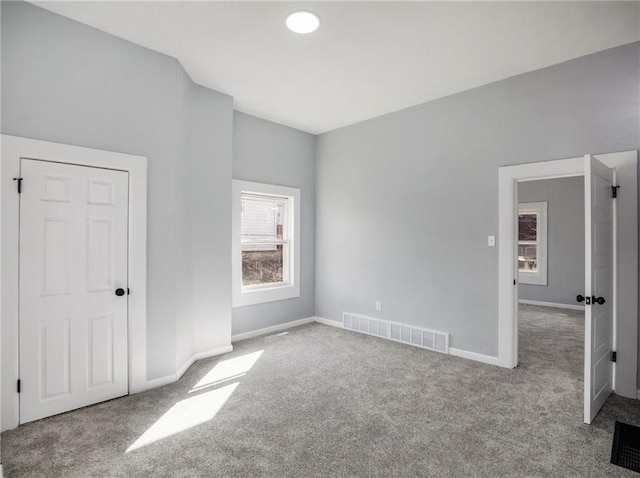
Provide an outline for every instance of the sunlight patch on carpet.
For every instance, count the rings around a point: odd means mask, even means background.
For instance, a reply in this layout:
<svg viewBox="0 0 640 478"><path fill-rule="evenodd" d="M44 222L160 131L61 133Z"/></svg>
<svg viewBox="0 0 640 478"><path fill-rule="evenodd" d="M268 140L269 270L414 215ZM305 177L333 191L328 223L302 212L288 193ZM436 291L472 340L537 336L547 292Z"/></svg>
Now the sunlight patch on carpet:
<svg viewBox="0 0 640 478"><path fill-rule="evenodd" d="M239 384L234 383L211 391L205 392L178 402L173 406L155 423L126 450L127 453L184 431L212 420L224 405Z"/></svg>
<svg viewBox="0 0 640 478"><path fill-rule="evenodd" d="M222 382L235 378L239 378L251 370L264 351L262 350L256 352L232 358L218 362L208 373L197 382L189 393L213 386Z"/></svg>

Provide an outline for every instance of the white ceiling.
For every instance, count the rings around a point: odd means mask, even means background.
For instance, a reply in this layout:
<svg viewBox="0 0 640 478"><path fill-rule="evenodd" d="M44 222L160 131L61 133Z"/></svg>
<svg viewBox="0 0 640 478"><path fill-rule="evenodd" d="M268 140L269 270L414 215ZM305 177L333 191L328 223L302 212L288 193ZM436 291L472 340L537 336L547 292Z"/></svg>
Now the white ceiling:
<svg viewBox="0 0 640 478"><path fill-rule="evenodd" d="M640 2L243 2L200 1L196 2L38 2L38 5L178 59L195 82L233 96L237 110L313 133L320 133L512 76L534 70L608 48L640 40ZM286 30L284 23L287 14L300 8L315 11L323 19L320 29L311 35L299 35Z"/></svg>

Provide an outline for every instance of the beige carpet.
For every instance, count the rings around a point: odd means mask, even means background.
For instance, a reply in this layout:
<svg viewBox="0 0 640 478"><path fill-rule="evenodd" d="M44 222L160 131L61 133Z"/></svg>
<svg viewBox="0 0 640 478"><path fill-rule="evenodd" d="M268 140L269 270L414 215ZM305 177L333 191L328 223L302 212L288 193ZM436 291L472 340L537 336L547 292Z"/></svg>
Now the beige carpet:
<svg viewBox="0 0 640 478"><path fill-rule="evenodd" d="M634 473L609 464L614 419L640 425L640 403L613 396L591 426L582 425L582 317L572 312L526 307L521 315L520 368L507 370L317 324L291 329L288 333L236 343L233 354L196 363L178 383L29 424L1 435L5 477L83 477L132 476L311 477L401 477L424 476L443 477L552 476L563 477L638 476Z"/></svg>

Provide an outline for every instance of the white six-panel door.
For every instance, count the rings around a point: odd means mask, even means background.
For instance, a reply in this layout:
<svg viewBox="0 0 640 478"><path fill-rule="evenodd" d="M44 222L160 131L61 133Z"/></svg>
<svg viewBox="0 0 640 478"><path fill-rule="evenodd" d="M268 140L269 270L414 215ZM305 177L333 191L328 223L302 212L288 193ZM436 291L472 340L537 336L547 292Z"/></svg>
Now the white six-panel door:
<svg viewBox="0 0 640 478"><path fill-rule="evenodd" d="M590 424L611 393L613 371L610 356L612 348L613 335L612 324L614 298L613 293L613 201L612 197L613 171L588 154L585 159L585 300L585 358L584 385L584 422Z"/></svg>
<svg viewBox="0 0 640 478"><path fill-rule="evenodd" d="M20 199L20 422L23 423L128 394L127 324L128 173L118 171L35 160L21 159L22 192ZM120 287L124 295L115 295Z"/></svg>

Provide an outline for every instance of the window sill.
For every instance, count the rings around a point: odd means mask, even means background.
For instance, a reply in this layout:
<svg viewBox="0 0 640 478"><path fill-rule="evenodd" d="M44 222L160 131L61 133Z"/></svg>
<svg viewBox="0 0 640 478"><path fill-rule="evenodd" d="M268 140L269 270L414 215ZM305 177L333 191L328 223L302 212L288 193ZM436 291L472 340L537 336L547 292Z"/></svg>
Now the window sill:
<svg viewBox="0 0 640 478"><path fill-rule="evenodd" d="M541 274L529 274L520 272L518 276L518 280L519 284L530 285L538 285L547 286L547 278Z"/></svg>
<svg viewBox="0 0 640 478"><path fill-rule="evenodd" d="M291 284L252 289L244 289L233 296L233 308L241 307L245 306L271 302L296 298L300 296L300 290L299 285Z"/></svg>

